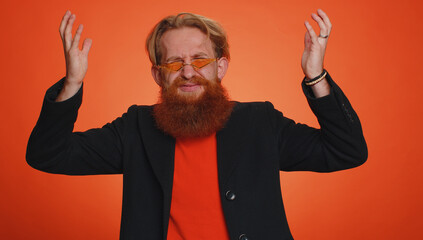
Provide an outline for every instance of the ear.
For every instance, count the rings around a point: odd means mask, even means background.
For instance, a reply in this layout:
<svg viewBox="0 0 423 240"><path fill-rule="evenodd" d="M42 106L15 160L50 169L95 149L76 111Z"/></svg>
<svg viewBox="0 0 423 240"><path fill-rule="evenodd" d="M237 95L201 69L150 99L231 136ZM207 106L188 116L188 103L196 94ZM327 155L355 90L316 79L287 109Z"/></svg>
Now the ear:
<svg viewBox="0 0 423 240"><path fill-rule="evenodd" d="M152 66L151 68L151 72L154 79L157 84L161 87L163 86L162 81L162 76L160 71L156 66Z"/></svg>
<svg viewBox="0 0 423 240"><path fill-rule="evenodd" d="M222 57L217 60L217 76L220 81L222 81L222 80L225 75L228 68L228 64L229 62L227 58L226 57Z"/></svg>

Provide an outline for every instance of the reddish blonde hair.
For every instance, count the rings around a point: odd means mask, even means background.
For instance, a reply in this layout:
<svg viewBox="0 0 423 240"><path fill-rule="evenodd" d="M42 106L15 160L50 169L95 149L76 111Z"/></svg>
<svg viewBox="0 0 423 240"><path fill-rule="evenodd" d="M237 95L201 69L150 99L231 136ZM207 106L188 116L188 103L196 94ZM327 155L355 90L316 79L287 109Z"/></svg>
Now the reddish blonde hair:
<svg viewBox="0 0 423 240"><path fill-rule="evenodd" d="M229 60L230 58L229 47L226 34L224 30L220 25L220 24L213 20L200 15L195 14L191 13L179 13L179 14L166 17L159 22L152 30L149 34L146 41L146 51L148 52L150 60L153 65L159 65L162 57L160 42L161 38L165 32L172 29L176 29L184 27L192 27L197 28L207 35L213 45L216 58L225 57Z"/></svg>

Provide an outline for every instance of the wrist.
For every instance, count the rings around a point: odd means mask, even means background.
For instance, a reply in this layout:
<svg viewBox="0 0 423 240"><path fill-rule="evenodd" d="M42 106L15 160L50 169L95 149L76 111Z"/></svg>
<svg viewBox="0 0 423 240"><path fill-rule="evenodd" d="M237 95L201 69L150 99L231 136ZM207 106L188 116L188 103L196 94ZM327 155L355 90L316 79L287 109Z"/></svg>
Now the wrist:
<svg viewBox="0 0 423 240"><path fill-rule="evenodd" d="M306 76L305 80L305 84L308 86L312 86L320 82L324 79L325 79L325 78L327 74L327 72L324 68L321 73L315 77L311 79L310 79Z"/></svg>
<svg viewBox="0 0 423 240"><path fill-rule="evenodd" d="M58 102L64 101L70 98L76 94L78 92L82 85L82 82L78 83L67 82L67 80L64 81L63 86L55 101Z"/></svg>
<svg viewBox="0 0 423 240"><path fill-rule="evenodd" d="M64 82L64 87L65 85L68 86L80 86L82 84L83 80L83 78L80 78L73 76L74 77L70 76L66 76Z"/></svg>
<svg viewBox="0 0 423 240"><path fill-rule="evenodd" d="M326 96L330 94L330 87L331 89L329 82L328 82L325 77L324 79L317 83L312 86L311 87L312 90L315 97L316 98L320 98Z"/></svg>

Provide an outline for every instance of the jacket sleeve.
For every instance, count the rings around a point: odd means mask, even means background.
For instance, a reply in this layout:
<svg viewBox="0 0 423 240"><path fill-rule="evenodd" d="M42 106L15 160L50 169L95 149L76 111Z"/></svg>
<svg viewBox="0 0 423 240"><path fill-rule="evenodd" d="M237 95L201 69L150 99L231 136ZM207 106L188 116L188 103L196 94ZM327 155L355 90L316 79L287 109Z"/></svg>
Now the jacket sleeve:
<svg viewBox="0 0 423 240"><path fill-rule="evenodd" d="M122 147L122 130L124 126L125 119L125 115L106 125L101 128L89 130L85 132L73 132L74 124L77 118L78 110L82 101L82 87L74 96L67 100L62 102L54 102L63 84L64 78L47 90L39 118L30 136L27 148L26 159L28 164L34 168L46 172L73 175L100 174L122 173L122 161L121 157Z"/></svg>
<svg viewBox="0 0 423 240"><path fill-rule="evenodd" d="M280 170L289 171L305 171L328 172L352 168L363 164L367 158L367 146L363 134L359 118L346 97L342 91L328 74L327 79L331 87L330 94L320 98L315 98L310 88L302 82L303 91L307 98L310 107L317 118L320 125L320 129L316 129L303 124L298 124L282 115L279 111L272 109L272 121L276 129L279 149L280 165Z"/></svg>

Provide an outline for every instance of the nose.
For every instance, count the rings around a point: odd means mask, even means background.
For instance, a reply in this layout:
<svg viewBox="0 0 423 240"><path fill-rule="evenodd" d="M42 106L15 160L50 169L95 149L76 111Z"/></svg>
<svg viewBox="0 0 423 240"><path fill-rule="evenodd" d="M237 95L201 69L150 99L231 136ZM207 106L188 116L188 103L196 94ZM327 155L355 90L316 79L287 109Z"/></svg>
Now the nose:
<svg viewBox="0 0 423 240"><path fill-rule="evenodd" d="M186 79L191 79L196 73L196 72L193 66L189 64L187 64L183 66L181 70L181 76Z"/></svg>

